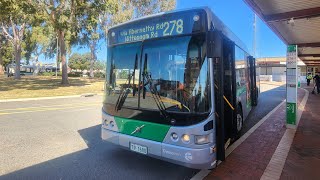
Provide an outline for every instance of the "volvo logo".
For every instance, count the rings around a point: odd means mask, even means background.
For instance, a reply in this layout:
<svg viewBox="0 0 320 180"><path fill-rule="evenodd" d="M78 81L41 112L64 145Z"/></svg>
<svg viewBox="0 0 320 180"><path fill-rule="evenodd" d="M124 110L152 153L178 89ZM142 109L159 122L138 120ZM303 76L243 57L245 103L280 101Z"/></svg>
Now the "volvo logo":
<svg viewBox="0 0 320 180"><path fill-rule="evenodd" d="M140 126L136 127L136 129L130 134L132 135L136 133L140 133L142 128L146 125L142 125L139 127Z"/></svg>
<svg viewBox="0 0 320 180"><path fill-rule="evenodd" d="M191 153L190 152L186 152L188 153L185 153L185 158L187 161L191 161L193 158Z"/></svg>

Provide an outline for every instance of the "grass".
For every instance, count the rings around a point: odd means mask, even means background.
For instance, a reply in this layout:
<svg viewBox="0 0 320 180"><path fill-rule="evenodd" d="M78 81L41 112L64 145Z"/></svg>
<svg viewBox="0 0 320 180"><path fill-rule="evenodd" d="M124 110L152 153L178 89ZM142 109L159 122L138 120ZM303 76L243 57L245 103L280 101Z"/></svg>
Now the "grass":
<svg viewBox="0 0 320 180"><path fill-rule="evenodd" d="M80 95L86 93L103 93L103 89L104 79L95 79L73 78L69 78L69 85L61 85L61 77L56 78L54 77L22 77L21 80L15 80L12 78L6 78L2 76L0 79L0 100L6 99L29 98L42 97L59 96L76 95Z"/></svg>

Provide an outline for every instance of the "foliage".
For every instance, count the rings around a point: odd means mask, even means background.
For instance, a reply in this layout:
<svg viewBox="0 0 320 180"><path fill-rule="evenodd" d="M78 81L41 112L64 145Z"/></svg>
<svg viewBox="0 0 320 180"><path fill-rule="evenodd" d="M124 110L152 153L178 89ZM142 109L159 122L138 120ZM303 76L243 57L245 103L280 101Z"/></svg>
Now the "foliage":
<svg viewBox="0 0 320 180"><path fill-rule="evenodd" d="M104 71L106 69L106 65L105 61L98 61L100 60L96 61L94 66L94 70Z"/></svg>
<svg viewBox="0 0 320 180"><path fill-rule="evenodd" d="M22 43L25 32L26 29L31 28L32 25L36 25L40 21L41 17L37 16L35 12L36 12L36 8L28 1L16 0L0 0L0 12L1 32L5 39L11 43L13 47L16 65L15 79L20 79L20 64L22 49Z"/></svg>
<svg viewBox="0 0 320 180"><path fill-rule="evenodd" d="M67 75L70 77L80 77L84 74L81 72L72 72Z"/></svg>
<svg viewBox="0 0 320 180"><path fill-rule="evenodd" d="M87 46L90 50L91 54L90 63L90 78L94 77L94 69L97 58L96 56L96 52L98 47L98 43L103 37L103 28L101 23L99 23L99 18L100 14L103 14L115 11L116 5L117 5L117 1L113 0L106 1L92 0L87 0L83 7L85 16L81 16L78 20L81 24L81 30L79 34L79 44L85 46Z"/></svg>
<svg viewBox="0 0 320 180"><path fill-rule="evenodd" d="M102 72L95 72L94 75L94 77L99 78L105 78L105 74Z"/></svg>
<svg viewBox="0 0 320 180"><path fill-rule="evenodd" d="M5 37L0 34L0 65L4 66L4 67L11 63L14 58L13 55L13 48L12 44L7 41L6 41Z"/></svg>
<svg viewBox="0 0 320 180"><path fill-rule="evenodd" d="M70 72L69 74L68 72L68 77L80 77L84 74L81 72ZM39 72L39 76L55 76L55 72L41 72L40 74ZM61 77L62 76L62 72L60 70L57 74L57 76ZM101 76L100 73L99 76Z"/></svg>
<svg viewBox="0 0 320 180"><path fill-rule="evenodd" d="M39 10L45 17L46 21L45 23L50 27L52 27L58 38L60 57L62 64L62 84L69 84L67 71L68 69L67 65L66 56L67 51L71 52L71 46L77 42L77 37L80 30L80 25L77 18L85 15L84 10L85 0L34 0L36 3Z"/></svg>
<svg viewBox="0 0 320 180"><path fill-rule="evenodd" d="M90 63L90 57L91 59L90 53L83 54L75 53L72 55L71 55L69 59L69 63L68 63L70 68L73 69L77 70L79 69L83 71L83 70L88 69L89 69Z"/></svg>
<svg viewBox="0 0 320 180"><path fill-rule="evenodd" d="M155 13L174 9L176 4L176 0L0 0L0 35L5 38L1 42L0 51L0 63L5 64L15 58L17 65L20 65L21 56L24 56L28 61L32 59L38 62L38 57L42 54L51 57L57 52L56 45L58 40L60 54L59 59L62 63L62 84L68 84L67 63L66 55L71 52L71 47L75 45L88 46L90 49L91 54L87 54L86 59L77 57L70 60L70 67L82 69L88 69L88 61L90 65L90 75L92 78L94 70L105 70L105 64L97 60L96 53L98 47L98 43L107 33L110 27L135 18ZM21 73L16 73L18 77Z"/></svg>
<svg viewBox="0 0 320 180"><path fill-rule="evenodd" d="M23 47L23 48L25 52L25 57L27 61L28 62L32 57L35 62L38 62L38 59L41 54L43 54L47 57L51 57L52 58L54 54L53 49L55 49L56 45L56 38L53 31L53 28L46 25L42 25L40 26L35 26L26 30L24 38Z"/></svg>
<svg viewBox="0 0 320 180"><path fill-rule="evenodd" d="M104 29L104 34L106 38L106 36L110 27L114 26L132 19L141 17L143 16L165 11L173 10L176 6L176 0L118 0L116 4L112 4L112 10L107 11L103 14L100 15L99 19L101 24Z"/></svg>
<svg viewBox="0 0 320 180"><path fill-rule="evenodd" d="M132 0L132 1L135 11L134 17L136 18L148 15L153 14L160 12L172 10L174 9L176 5L176 1L174 0Z"/></svg>
<svg viewBox="0 0 320 180"><path fill-rule="evenodd" d="M120 79L128 79L129 73L130 72L124 70L120 72L119 71L119 75L118 73Z"/></svg>

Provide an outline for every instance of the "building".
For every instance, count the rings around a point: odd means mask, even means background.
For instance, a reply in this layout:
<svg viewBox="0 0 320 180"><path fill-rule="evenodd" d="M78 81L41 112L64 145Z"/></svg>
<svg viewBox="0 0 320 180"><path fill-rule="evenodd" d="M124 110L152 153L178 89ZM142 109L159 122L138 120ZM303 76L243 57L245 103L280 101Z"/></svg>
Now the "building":
<svg viewBox="0 0 320 180"><path fill-rule="evenodd" d="M263 58L257 58L257 62L260 68L260 74L261 80L270 81L286 82L286 57L265 57ZM320 67L307 67L303 62L299 60L298 63L298 70L300 73L300 82L306 82L306 76L307 72L311 72L314 75L318 70L319 69L320 71Z"/></svg>

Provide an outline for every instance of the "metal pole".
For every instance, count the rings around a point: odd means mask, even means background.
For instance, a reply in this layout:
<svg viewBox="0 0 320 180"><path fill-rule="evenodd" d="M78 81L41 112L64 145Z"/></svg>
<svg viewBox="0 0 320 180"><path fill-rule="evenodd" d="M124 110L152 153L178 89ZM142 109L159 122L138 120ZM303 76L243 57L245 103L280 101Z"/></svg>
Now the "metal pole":
<svg viewBox="0 0 320 180"><path fill-rule="evenodd" d="M253 45L253 56L256 57L256 14L254 14L254 18L253 27L254 32Z"/></svg>
<svg viewBox="0 0 320 180"><path fill-rule="evenodd" d="M57 50L57 54L56 57L57 55L56 60L56 71L55 75L57 79L57 73L58 63L59 55L58 42L58 36L56 37L57 39L57 47L56 45Z"/></svg>

